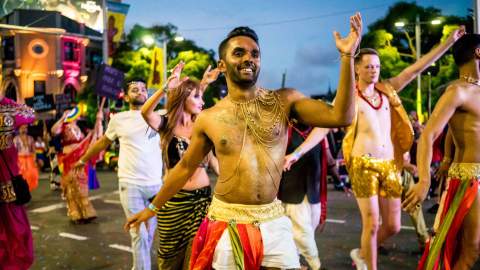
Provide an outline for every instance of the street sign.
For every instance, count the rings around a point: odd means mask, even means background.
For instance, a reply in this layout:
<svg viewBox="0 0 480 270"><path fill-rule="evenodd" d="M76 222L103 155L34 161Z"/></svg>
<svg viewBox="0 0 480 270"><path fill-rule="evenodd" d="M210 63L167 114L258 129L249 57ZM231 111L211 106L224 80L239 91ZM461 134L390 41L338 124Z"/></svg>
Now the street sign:
<svg viewBox="0 0 480 270"><path fill-rule="evenodd" d="M55 102L57 113L60 114L67 109L70 109L72 106L72 99L71 95L67 94L58 94L56 95L55 96Z"/></svg>
<svg viewBox="0 0 480 270"><path fill-rule="evenodd" d="M99 96L104 96L111 99L118 99L121 91L124 79L124 73L112 67L105 64L101 64L100 68L96 78L95 91Z"/></svg>
<svg viewBox="0 0 480 270"><path fill-rule="evenodd" d="M38 112L47 111L55 109L55 105L54 101L53 96L52 94L47 94L45 95L37 95L30 98L25 98L25 102L28 106L33 108L34 110Z"/></svg>

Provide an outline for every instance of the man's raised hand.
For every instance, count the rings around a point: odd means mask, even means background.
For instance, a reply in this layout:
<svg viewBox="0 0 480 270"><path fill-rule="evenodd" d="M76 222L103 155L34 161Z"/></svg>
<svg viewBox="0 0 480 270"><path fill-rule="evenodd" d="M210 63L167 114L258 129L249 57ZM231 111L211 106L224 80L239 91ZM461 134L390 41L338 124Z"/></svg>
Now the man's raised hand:
<svg viewBox="0 0 480 270"><path fill-rule="evenodd" d="M357 12L356 14L350 17L350 33L343 39L338 32L334 31L334 35L336 46L340 53L353 55L357 49L359 45L361 39L361 35L363 26L361 15Z"/></svg>

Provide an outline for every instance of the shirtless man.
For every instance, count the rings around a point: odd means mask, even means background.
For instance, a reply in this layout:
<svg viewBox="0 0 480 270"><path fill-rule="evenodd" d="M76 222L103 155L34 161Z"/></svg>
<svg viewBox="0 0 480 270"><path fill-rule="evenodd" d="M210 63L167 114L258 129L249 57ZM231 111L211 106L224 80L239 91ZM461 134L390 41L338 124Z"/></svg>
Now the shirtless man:
<svg viewBox="0 0 480 270"><path fill-rule="evenodd" d="M451 83L439 100L419 140L417 158L419 177L419 181L408 193L402 206L408 211L412 211L416 205L425 199L430 186L430 165L432 158L432 146L434 141L442 132L447 122L455 145L454 160L449 169L446 195L443 199L437 215L439 226L435 227L435 236L431 239L423 257L417 269L439 269L436 263L441 262L443 269L471 269L478 257L480 250L480 196L478 190L480 175L480 109L479 105L480 101L480 34L466 34L453 46L453 54L456 64L459 68L459 79Z"/></svg>
<svg viewBox="0 0 480 270"><path fill-rule="evenodd" d="M336 105L332 106L320 101L309 99L294 89L287 88L274 91L266 90L255 85L260 69L260 50L257 36L254 31L247 27L236 27L220 45L218 67L225 75L229 91L228 96L213 107L203 111L195 121L191 142L182 159L171 171L166 178L164 185L148 208L129 219L125 227L136 226L154 216L156 211L184 185L208 153L214 148L220 165L220 174L215 188L213 200L206 218L200 227L193 244L191 258L191 269L210 269L212 265L216 269L233 269L236 265L242 269L279 268L284 269L299 268L299 262L291 230L291 223L285 215L280 201L276 200L287 143L287 124L290 117L294 117L306 124L314 126L332 127L349 125L353 116L354 88L353 56L359 44L362 25L360 14L356 14L350 18L351 31L347 37L342 39L335 31L335 41L341 57L340 75Z"/></svg>
<svg viewBox="0 0 480 270"><path fill-rule="evenodd" d="M377 51L368 48L362 49L355 59L355 72L358 77L355 114L352 125L348 127L342 146L353 189L362 217L361 249L353 249L350 254L358 269L377 270L377 245L396 233L400 230L402 182L399 173L403 165L403 154L409 150L413 139L413 131L407 115L397 94L401 90L452 46L455 41L464 33L462 28L456 30L442 43L404 70L396 77L379 82L380 66L380 60ZM379 225L381 215L382 225Z"/></svg>

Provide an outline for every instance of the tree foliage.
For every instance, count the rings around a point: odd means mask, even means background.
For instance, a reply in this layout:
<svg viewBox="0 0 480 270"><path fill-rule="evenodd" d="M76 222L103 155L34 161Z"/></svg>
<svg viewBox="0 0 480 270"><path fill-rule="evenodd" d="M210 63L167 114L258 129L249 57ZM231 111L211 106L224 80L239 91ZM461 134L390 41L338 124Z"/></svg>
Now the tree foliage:
<svg viewBox="0 0 480 270"><path fill-rule="evenodd" d="M215 54L213 50L207 50L196 45L194 41L186 39L180 42L173 41L176 35L177 28L172 24L162 25L155 25L151 27L146 27L136 24L129 32L114 54L112 65L126 73L125 79L128 80L136 78L141 78L147 80L150 71L152 54L152 47L147 47L142 40L144 36L149 35L153 37L157 46L160 46L165 40L167 47L167 70L171 70L175 65L181 61L185 61L185 66L182 73L186 76L200 81L206 68L210 65L215 66L214 56ZM213 100L216 90L215 86L209 88L205 94L206 103L207 107L213 105Z"/></svg>

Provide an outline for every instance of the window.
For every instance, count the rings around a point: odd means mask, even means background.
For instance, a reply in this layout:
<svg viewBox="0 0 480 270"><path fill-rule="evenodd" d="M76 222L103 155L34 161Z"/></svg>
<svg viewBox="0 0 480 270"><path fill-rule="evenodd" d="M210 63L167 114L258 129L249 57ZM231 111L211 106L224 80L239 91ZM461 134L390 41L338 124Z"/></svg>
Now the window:
<svg viewBox="0 0 480 270"><path fill-rule="evenodd" d="M34 83L34 96L46 94L46 84L45 80L35 80Z"/></svg>
<svg viewBox="0 0 480 270"><path fill-rule="evenodd" d="M15 54L14 37L12 36L6 36L8 37L3 37L2 40L1 44L3 48L3 60L15 60Z"/></svg>
<svg viewBox="0 0 480 270"><path fill-rule="evenodd" d="M79 51L78 44L75 42L71 41L68 41L64 42L64 61L71 61L75 62L78 61Z"/></svg>

